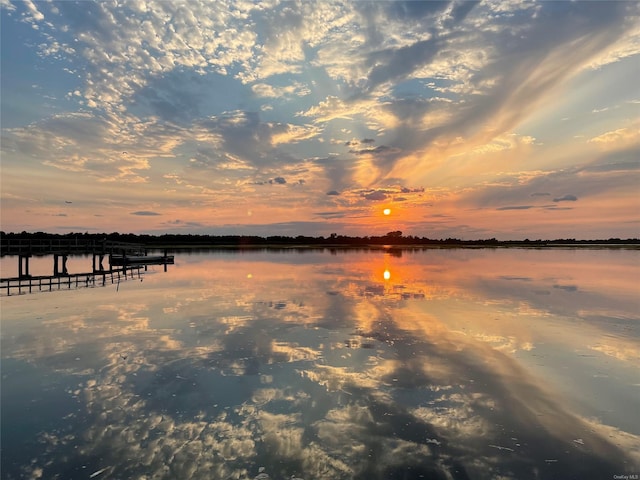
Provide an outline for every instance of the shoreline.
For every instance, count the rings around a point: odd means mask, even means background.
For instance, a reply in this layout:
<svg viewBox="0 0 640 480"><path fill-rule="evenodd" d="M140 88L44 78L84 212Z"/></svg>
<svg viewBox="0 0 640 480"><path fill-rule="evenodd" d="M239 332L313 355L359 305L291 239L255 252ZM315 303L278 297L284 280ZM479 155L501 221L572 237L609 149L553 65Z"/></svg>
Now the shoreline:
<svg viewBox="0 0 640 480"><path fill-rule="evenodd" d="M562 243L530 244L524 243L492 244L473 243L469 244L348 244L216 244L168 244L145 244L146 249L153 250L184 251L195 250L358 250L410 250L465 249L496 249L500 248L553 249L563 248L568 249L621 249L640 250L640 243L621 243L617 244L599 243Z"/></svg>
<svg viewBox="0 0 640 480"><path fill-rule="evenodd" d="M404 236L399 230L380 236L351 236L332 234L328 237L292 236L266 236L231 235L217 236L210 235L166 234L161 235L108 233L83 233L54 234L45 232L29 233L14 233L0 232L0 255L35 255L52 253L62 255L77 253L92 253L96 255L118 254L139 255L150 250L192 251L201 250L296 250L371 250L398 251L402 250L508 248L545 249L640 249L640 238L578 239L573 238L501 240L495 238L466 240L455 238L438 239L410 235Z"/></svg>

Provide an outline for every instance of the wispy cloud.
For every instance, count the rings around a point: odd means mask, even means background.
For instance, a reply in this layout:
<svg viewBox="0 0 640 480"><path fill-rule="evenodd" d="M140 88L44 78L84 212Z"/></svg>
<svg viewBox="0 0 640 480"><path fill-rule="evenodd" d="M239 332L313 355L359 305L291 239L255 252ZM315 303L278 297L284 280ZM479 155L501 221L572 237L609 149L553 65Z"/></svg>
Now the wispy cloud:
<svg viewBox="0 0 640 480"><path fill-rule="evenodd" d="M134 211L136 212L131 212L131 215L144 216L157 216L162 214L152 211Z"/></svg>
<svg viewBox="0 0 640 480"><path fill-rule="evenodd" d="M523 205L521 206L506 206L497 208L497 210L527 210L536 207L529 205Z"/></svg>
<svg viewBox="0 0 640 480"><path fill-rule="evenodd" d="M561 197L555 198L552 200L555 202L573 201L577 201L579 199L574 195L568 194Z"/></svg>

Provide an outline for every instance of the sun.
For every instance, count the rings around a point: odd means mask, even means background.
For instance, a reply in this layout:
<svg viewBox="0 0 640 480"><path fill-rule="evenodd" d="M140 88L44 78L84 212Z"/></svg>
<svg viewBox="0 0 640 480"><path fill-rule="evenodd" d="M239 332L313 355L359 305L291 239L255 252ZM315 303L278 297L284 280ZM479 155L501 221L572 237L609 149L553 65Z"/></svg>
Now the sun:
<svg viewBox="0 0 640 480"><path fill-rule="evenodd" d="M390 208L386 208L383 210L383 214L386 216L390 215L391 214L391 210Z"/></svg>

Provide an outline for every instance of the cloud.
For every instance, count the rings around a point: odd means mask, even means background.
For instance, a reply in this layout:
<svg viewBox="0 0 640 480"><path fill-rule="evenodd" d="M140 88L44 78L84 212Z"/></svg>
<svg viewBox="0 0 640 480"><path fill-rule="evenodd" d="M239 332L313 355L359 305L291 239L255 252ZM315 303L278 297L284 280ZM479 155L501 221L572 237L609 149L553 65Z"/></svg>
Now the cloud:
<svg viewBox="0 0 640 480"><path fill-rule="evenodd" d="M0 2L0 6L8 11L12 12L16 11L16 6L9 0L1 0Z"/></svg>
<svg viewBox="0 0 640 480"><path fill-rule="evenodd" d="M356 165L337 155L311 159L310 161L314 168L319 169L328 182L328 191L342 192L353 185L354 181L354 177L356 170Z"/></svg>
<svg viewBox="0 0 640 480"><path fill-rule="evenodd" d="M355 147L361 144L363 144L367 145L375 143L375 139L369 138L364 138L360 140L356 139L353 139L345 142L344 145L347 146Z"/></svg>
<svg viewBox="0 0 640 480"><path fill-rule="evenodd" d="M43 21L45 17L44 16L37 8L35 4L30 0L25 0L25 6L27 7L30 17L29 21L30 20L35 22L39 22Z"/></svg>
<svg viewBox="0 0 640 480"><path fill-rule="evenodd" d="M621 33L609 28L627 16L627 5L598 13L602 5L591 5L585 10L573 4L551 13L548 4L524 6L518 13L522 18L514 16L519 7L486 4L460 14L456 32L443 28L435 32L426 30L426 39L408 37L400 39L397 46L376 49L363 57L359 74L366 73L368 81L357 87L353 84L356 95L346 102L334 97L328 97L303 113L323 122L364 115L386 125L385 145L393 149L376 162L378 180L384 179L397 165L407 150L426 149L427 153L440 143L451 144L454 138L464 138L471 143L482 143L508 131L523 120L540 102L564 86L571 77L579 73L592 58L613 48ZM440 75L448 80L434 87L447 97L440 107L431 100L392 93L411 80ZM391 32L395 25L392 18L385 18L386 23L381 22L383 8L367 7L359 10L366 19L371 46L383 43L385 29ZM378 98L385 100L386 116L380 113L380 105L372 102L377 87L381 89ZM578 44L578 51L574 51L574 39L589 35L592 41ZM485 8L501 20L496 23L487 22ZM348 79L356 69L343 68L340 73ZM572 63L567 67L564 52L572 50ZM381 88L389 80L394 80L395 90ZM419 171L423 161L413 161L414 171ZM482 55L476 55L480 45L486 45ZM353 150L358 155L376 152ZM490 118L492 130L484 128ZM451 51L457 51L458 58L452 58ZM495 148L505 148L500 144L494 144ZM428 15L440 15L434 11Z"/></svg>
<svg viewBox="0 0 640 480"><path fill-rule="evenodd" d="M270 180L270 183L274 183L282 185L287 183L286 179L285 179L282 177L276 177L272 180Z"/></svg>
<svg viewBox="0 0 640 480"><path fill-rule="evenodd" d="M469 103L456 103L447 107L449 116L441 119L434 115L434 126L424 129L419 127L429 121L429 115L417 117L410 135L416 146L433 144L439 137L446 141L459 135L468 138L473 131L479 138L507 131L525 118L528 108L514 110L511 105L534 104L547 96L555 88L560 88L572 74L577 73L592 56L607 49L618 37L606 28L624 18L626 7L622 6L614 11L608 11L596 21L580 9L566 8L552 19L544 13L531 23L519 41L514 44L515 50L495 46L509 44L497 41L478 73L468 77L461 86L466 90L476 92L481 95L469 97ZM571 23L572 29L560 28L556 31L564 30L562 34L550 36L546 34L555 22L564 22L574 14L579 18L589 18L593 28L599 31L592 41L581 45L578 56L573 58L574 62L571 67L559 66L563 61L560 52L573 47L573 39L581 35L591 35L582 25ZM481 122L491 117L494 122L492 132L484 131ZM511 35L498 31L496 37ZM593 9L600 9L603 5L592 5ZM404 145L409 144L407 138L403 138ZM540 4L543 11L549 6ZM522 51L527 51L527 55L522 56ZM450 93L455 91L449 86ZM519 57L515 58L516 49Z"/></svg>
<svg viewBox="0 0 640 480"><path fill-rule="evenodd" d="M553 201L555 202L572 201L576 201L578 200L576 196L574 195L568 194L561 197L554 198Z"/></svg>
<svg viewBox="0 0 640 480"><path fill-rule="evenodd" d="M636 149L632 149L618 150L610 152L602 157L597 161L592 162L584 166L580 171L587 173L604 173L619 174L626 173L630 175L637 174L640 169L640 148Z"/></svg>
<svg viewBox="0 0 640 480"><path fill-rule="evenodd" d="M542 202L548 202L547 198L553 195L549 191L554 192L553 202L576 202L579 198L616 196L623 192L631 192L637 185L640 166L637 148L631 147L596 155L594 160L558 170L504 173L499 177L499 181L476 185L462 193L462 204L478 207L491 207L500 208L506 205L520 206L534 198ZM550 204L544 207L551 210L559 210ZM569 190L574 193L558 195L560 192Z"/></svg>
<svg viewBox="0 0 640 480"><path fill-rule="evenodd" d="M502 211L509 210L527 210L536 207L529 205L523 205L519 206L510 206L500 207L496 209Z"/></svg>
<svg viewBox="0 0 640 480"><path fill-rule="evenodd" d="M368 128L382 132L385 127L394 127L397 123L397 119L388 112L384 103L380 103L374 98L364 98L347 101L340 98L334 95L329 95L323 100L305 110L297 111L297 116L312 118L314 124L322 125L333 121L339 124L344 124L348 125L355 121L366 121ZM349 133L351 129L343 129L342 133Z"/></svg>
<svg viewBox="0 0 640 480"><path fill-rule="evenodd" d="M424 187L409 188L407 187L401 187L400 190L400 192L405 193L422 193L425 191Z"/></svg>
<svg viewBox="0 0 640 480"><path fill-rule="evenodd" d="M315 215L325 219L338 218L343 218L349 215L347 214L349 213L342 211L333 211L331 212L319 212L315 213Z"/></svg>
<svg viewBox="0 0 640 480"><path fill-rule="evenodd" d="M156 212L150 211L137 211L129 213L132 215L143 216L158 216L162 214Z"/></svg>
<svg viewBox="0 0 640 480"><path fill-rule="evenodd" d="M604 133L588 140L589 143L602 144L615 144L619 146L622 144L635 143L640 143L640 128L634 126L633 128L629 127L622 128Z"/></svg>
<svg viewBox="0 0 640 480"><path fill-rule="evenodd" d="M162 155L166 148L165 138L159 130L150 125L138 124L139 142L135 147L129 143L135 136L123 135L118 132L124 127L129 127L131 118L119 118L112 115L92 115L88 113L80 112L54 115L39 122L25 126L4 130L2 150L42 159L42 164L69 172L87 173L104 181L113 181L117 179L126 182L140 183L146 181L140 174L150 168L148 161L149 149L156 155Z"/></svg>
<svg viewBox="0 0 640 480"><path fill-rule="evenodd" d="M546 206L540 207L546 210L555 211L560 211L573 210L573 207L560 207L553 205L550 205Z"/></svg>
<svg viewBox="0 0 640 480"><path fill-rule="evenodd" d="M329 224L325 221L287 221L280 222L252 224L230 223L219 225L209 225L201 232L205 234L220 235L255 235L267 237L274 235L292 236L295 237L299 235L303 232L307 235L314 236L326 236L335 231L344 231L354 226L348 223L332 222ZM354 211L346 212L346 217L354 217ZM316 211L311 213L315 215Z"/></svg>
<svg viewBox="0 0 640 480"><path fill-rule="evenodd" d="M364 91L372 91L380 85L393 80L404 79L416 70L432 60L443 46L440 40L435 38L429 38L429 39L418 41L410 45L374 52L368 56L366 63L373 66L368 75L368 81Z"/></svg>
<svg viewBox="0 0 640 480"><path fill-rule="evenodd" d="M309 140L317 137L322 133L322 129L316 126L310 125L296 125L290 124L286 125L278 124L269 124L273 130L271 141L274 146L283 143L289 144L298 143L305 140Z"/></svg>
<svg viewBox="0 0 640 480"><path fill-rule="evenodd" d="M181 131L181 135L200 141L205 144L199 148L200 155L196 157L196 166L203 168L220 168L227 165L234 164L243 169L270 169L277 166L294 165L302 162L301 159L284 148L279 148L278 144L293 144L316 137L320 130L315 126L287 124L276 122L262 122L260 112L237 110L195 121L190 130Z"/></svg>
<svg viewBox="0 0 640 480"><path fill-rule="evenodd" d="M86 8L80 9L73 4L62 2L53 6L42 17L34 18L43 27L51 29L52 25L46 23L48 17L54 17L58 28L64 29L75 42L71 44L86 63L86 74L83 95L89 108L100 107L116 111L119 103L128 98L147 85L151 79L161 77L177 68L191 69L200 74L209 70L224 72L234 62L248 62L256 37L245 31L239 33L231 27L253 8L247 5L228 11L206 4L193 3L187 7L175 4L158 4L139 9L136 3L124 4L117 9L105 4L87 4ZM107 71L101 67L107 61L111 68Z"/></svg>
<svg viewBox="0 0 640 480"><path fill-rule="evenodd" d="M194 228L201 228L205 226L206 225L200 222L185 221L178 219L174 220L163 223L170 227Z"/></svg>
<svg viewBox="0 0 640 480"><path fill-rule="evenodd" d="M363 194L363 197L368 200L373 200L377 201L380 200L384 200L387 198L387 194L384 192L379 190L369 193Z"/></svg>
<svg viewBox="0 0 640 480"><path fill-rule="evenodd" d="M308 95L310 92L309 88L299 82L295 82L291 85L283 86L277 86L265 83L257 83L251 86L253 93L259 97L268 98L274 98L281 99L290 96L296 96L300 97Z"/></svg>
<svg viewBox="0 0 640 480"><path fill-rule="evenodd" d="M326 195L331 196L337 196L341 194L339 192L335 190L331 190L326 193Z"/></svg>
<svg viewBox="0 0 640 480"><path fill-rule="evenodd" d="M157 116L165 121L178 122L189 122L194 118L199 118L202 114L201 109L204 105L205 95L205 79L193 72L171 71L160 77L156 77L149 80L146 85L137 90L131 97L129 109L136 112L142 118L152 115Z"/></svg>
<svg viewBox="0 0 640 480"><path fill-rule="evenodd" d="M390 152L394 150L390 147L385 145L381 145L376 147L368 148L357 150L351 150L348 152L358 155L372 155L376 156L379 155L383 155Z"/></svg>

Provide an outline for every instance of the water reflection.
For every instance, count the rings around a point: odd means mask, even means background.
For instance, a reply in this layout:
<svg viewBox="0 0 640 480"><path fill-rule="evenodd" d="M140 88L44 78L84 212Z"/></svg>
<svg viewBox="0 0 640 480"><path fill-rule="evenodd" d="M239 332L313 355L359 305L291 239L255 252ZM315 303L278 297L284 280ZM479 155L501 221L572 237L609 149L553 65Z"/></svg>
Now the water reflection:
<svg viewBox="0 0 640 480"><path fill-rule="evenodd" d="M254 478L262 465L272 478L392 479L431 478L610 478L640 469L640 424L638 408L640 334L637 277L639 255L637 251L431 250L388 255L378 251L285 253L219 253L177 256L173 271L119 287L2 299L2 478L135 478Z"/></svg>

